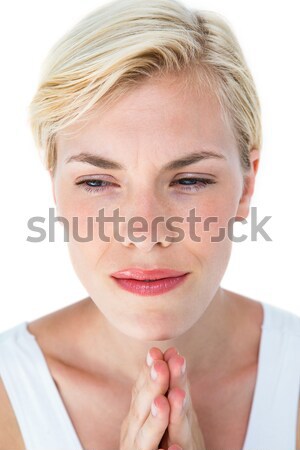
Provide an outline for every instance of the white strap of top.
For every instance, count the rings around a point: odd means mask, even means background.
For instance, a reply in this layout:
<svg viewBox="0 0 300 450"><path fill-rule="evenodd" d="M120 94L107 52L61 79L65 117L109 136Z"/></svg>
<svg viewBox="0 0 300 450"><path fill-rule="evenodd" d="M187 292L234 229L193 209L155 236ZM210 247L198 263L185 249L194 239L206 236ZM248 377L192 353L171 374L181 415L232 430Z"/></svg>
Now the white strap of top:
<svg viewBox="0 0 300 450"><path fill-rule="evenodd" d="M263 305L265 313L263 325L263 332L260 346L258 374L248 430L243 450L296 450L296 433L300 378L300 318L293 314L280 308L264 303Z"/></svg>
<svg viewBox="0 0 300 450"><path fill-rule="evenodd" d="M50 374L45 358L35 338L27 329L27 323L23 322L1 334L0 347L0 376L3 380L9 398L18 422L22 435L27 450L82 450L82 447L53 379Z"/></svg>

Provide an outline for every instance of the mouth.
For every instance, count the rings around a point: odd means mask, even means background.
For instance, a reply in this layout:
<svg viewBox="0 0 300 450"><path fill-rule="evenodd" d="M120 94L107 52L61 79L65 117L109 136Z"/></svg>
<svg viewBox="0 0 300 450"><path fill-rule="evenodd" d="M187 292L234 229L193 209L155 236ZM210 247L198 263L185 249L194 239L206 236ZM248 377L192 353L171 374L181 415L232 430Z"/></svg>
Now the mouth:
<svg viewBox="0 0 300 450"><path fill-rule="evenodd" d="M130 279L143 281L147 282L151 282L162 279L179 277L188 273L186 272L180 271L172 269L166 269L158 268L147 270L139 268L128 268L112 273L111 276L118 279Z"/></svg>
<svg viewBox="0 0 300 450"><path fill-rule="evenodd" d="M178 287L183 283L188 276L190 272L182 272L171 269L159 269L147 270L134 268L130 268L111 274L111 276L120 288L135 294L142 296L149 296L160 295Z"/></svg>

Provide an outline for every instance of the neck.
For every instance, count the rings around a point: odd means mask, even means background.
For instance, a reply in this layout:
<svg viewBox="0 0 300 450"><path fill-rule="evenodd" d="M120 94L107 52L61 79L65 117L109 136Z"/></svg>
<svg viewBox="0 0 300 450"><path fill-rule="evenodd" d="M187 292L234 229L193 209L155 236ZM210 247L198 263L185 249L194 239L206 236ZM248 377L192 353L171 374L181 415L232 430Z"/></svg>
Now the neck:
<svg viewBox="0 0 300 450"><path fill-rule="evenodd" d="M186 358L189 376L192 379L197 377L199 373L203 376L219 370L223 372L232 350L233 342L234 322L236 318L234 302L230 301L229 292L219 287L211 302L197 322L183 334L173 339L158 341L140 341L121 332L104 317L91 299L84 300L87 314L92 323L89 327L87 339L92 341L89 352L94 353L89 355L94 362L100 359L97 355L101 354L101 372L103 372L103 361L105 361L105 371L108 376L132 382L136 380L143 365L148 351L152 347L158 347L163 352L168 348L173 346ZM101 330L96 333L94 329Z"/></svg>

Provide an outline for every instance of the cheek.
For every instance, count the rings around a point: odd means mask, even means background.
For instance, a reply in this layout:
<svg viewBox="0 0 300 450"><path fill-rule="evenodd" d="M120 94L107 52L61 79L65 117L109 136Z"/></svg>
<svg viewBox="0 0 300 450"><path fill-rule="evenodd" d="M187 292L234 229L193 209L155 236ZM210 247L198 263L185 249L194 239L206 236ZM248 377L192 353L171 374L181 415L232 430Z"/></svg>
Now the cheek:
<svg viewBox="0 0 300 450"><path fill-rule="evenodd" d="M98 262L102 259L108 248L109 244L99 237L99 225L96 219L98 216L98 211L102 206L95 207L90 201L78 201L78 199L72 199L66 194L60 198L59 205L59 211L56 215L61 215L67 219L69 228L69 235L68 250L73 267L77 275L83 283L90 278L91 274L97 267ZM109 228L111 226L109 223L104 225L103 232L105 236L109 236Z"/></svg>
<svg viewBox="0 0 300 450"><path fill-rule="evenodd" d="M69 227L70 241L71 245L75 247L77 243L85 242L87 245L83 248L91 246L91 241L95 241L99 235L98 228L98 224L96 220L98 216L98 212L103 206L99 200L91 199L82 196L82 194L74 192L75 191L62 186L57 192L57 214L67 219ZM98 240L100 244L102 242Z"/></svg>
<svg viewBox="0 0 300 450"><path fill-rule="evenodd" d="M80 280L87 290L90 285L91 281L96 274L98 277L103 270L105 273L105 267L103 264L109 245L110 244L97 240L96 244L95 241L85 242L78 242L75 238L70 238L70 242L68 244L68 249L71 262L74 270ZM100 281L98 278L98 283Z"/></svg>
<svg viewBox="0 0 300 450"><path fill-rule="evenodd" d="M218 190L212 191L207 195L201 195L194 197L194 201L179 211L179 216L184 218L184 222L180 226L184 231L184 236L189 244L201 242L203 247L212 243L217 243L228 238L228 229L232 228L233 221L237 211L238 205L238 191L233 184Z"/></svg>
<svg viewBox="0 0 300 450"><path fill-rule="evenodd" d="M233 182L225 185L221 192L215 191L213 195L200 199L194 204L195 211L194 215L202 220L195 223L193 237L191 234L191 227L186 232L186 238L184 244L188 253L192 254L204 275L208 287L212 288L220 283L229 262L232 246L232 242L230 230L233 225L233 221L238 207L239 199L239 185Z"/></svg>

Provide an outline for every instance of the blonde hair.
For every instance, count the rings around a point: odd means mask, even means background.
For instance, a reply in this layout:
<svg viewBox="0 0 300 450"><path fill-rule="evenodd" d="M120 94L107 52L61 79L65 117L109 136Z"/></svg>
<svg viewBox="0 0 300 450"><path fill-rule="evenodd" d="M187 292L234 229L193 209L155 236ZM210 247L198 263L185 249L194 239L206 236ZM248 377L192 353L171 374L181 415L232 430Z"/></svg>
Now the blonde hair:
<svg viewBox="0 0 300 450"><path fill-rule="evenodd" d="M38 88L29 106L29 122L36 145L41 151L44 164L48 170L55 170L56 162L56 150L55 137L58 132L76 121L88 118L95 105L108 105L149 76L162 76L169 73L197 73L199 83L213 88L227 119L230 123L239 149L242 170L247 172L250 168L249 153L253 148L261 149L262 140L260 105L253 79L236 37L230 27L221 15L211 11L189 9L177 0L115 0L93 11L86 16L62 37L52 48L43 63Z"/></svg>

